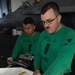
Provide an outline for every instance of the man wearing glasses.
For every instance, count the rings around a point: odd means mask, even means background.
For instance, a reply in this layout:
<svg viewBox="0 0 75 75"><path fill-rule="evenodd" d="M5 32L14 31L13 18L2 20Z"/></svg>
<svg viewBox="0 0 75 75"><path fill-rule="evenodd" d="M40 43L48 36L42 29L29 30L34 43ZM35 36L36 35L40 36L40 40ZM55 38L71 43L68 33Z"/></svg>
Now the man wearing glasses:
<svg viewBox="0 0 75 75"><path fill-rule="evenodd" d="M45 29L41 34L39 39L38 44L36 49L36 53L34 58L34 62L35 72L34 71L33 75L70 75L71 69L71 65L72 61L75 51L75 32L74 30L70 28L65 26L66 25L61 24L61 18L60 11L58 5L54 2L50 2L48 3L42 7L41 12L41 18L43 25Z"/></svg>

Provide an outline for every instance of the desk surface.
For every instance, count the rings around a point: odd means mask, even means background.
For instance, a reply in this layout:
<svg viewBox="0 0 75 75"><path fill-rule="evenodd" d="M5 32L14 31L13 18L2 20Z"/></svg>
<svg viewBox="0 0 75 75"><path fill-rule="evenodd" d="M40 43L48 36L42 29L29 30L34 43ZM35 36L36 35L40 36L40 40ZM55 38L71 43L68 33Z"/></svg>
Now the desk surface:
<svg viewBox="0 0 75 75"><path fill-rule="evenodd" d="M27 69L19 67L14 67L16 68L0 68L0 75L33 75L33 72Z"/></svg>

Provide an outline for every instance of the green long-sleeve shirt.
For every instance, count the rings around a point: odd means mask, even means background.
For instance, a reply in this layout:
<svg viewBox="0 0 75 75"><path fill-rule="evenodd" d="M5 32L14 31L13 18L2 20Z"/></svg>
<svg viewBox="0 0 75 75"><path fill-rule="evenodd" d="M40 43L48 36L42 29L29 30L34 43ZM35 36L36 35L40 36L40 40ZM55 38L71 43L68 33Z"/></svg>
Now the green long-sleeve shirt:
<svg viewBox="0 0 75 75"><path fill-rule="evenodd" d="M72 72L71 71L71 65L72 61L75 51L75 31L72 29L63 25L61 29L55 33L54 34L50 34L45 30L41 33L38 43L35 56L34 60L34 64L35 70L40 70L40 66L41 68L44 73L43 75L64 75L64 73Z"/></svg>
<svg viewBox="0 0 75 75"><path fill-rule="evenodd" d="M20 35L17 40L14 48L12 52L12 58L14 59L21 53L19 52L25 53L29 53L34 54L35 52L36 47L40 33L38 32L37 32L32 36L28 36L30 35L24 34Z"/></svg>

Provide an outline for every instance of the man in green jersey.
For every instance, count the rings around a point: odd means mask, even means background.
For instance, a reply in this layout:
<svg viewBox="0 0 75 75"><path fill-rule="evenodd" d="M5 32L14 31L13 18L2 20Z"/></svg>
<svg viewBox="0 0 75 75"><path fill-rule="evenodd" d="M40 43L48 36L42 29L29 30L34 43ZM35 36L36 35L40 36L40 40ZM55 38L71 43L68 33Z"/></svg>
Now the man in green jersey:
<svg viewBox="0 0 75 75"><path fill-rule="evenodd" d="M34 61L35 73L34 71L33 75L69 75L69 74L71 71L71 65L72 61L75 51L75 31L72 29L63 25L60 21L61 21L61 17L60 12L58 5L54 2L50 2L46 4L42 7L41 12L41 20L45 29L41 34L39 38L38 44L36 49L35 58L34 56Z"/></svg>
<svg viewBox="0 0 75 75"><path fill-rule="evenodd" d="M26 17L24 20L23 24L23 28L24 32L23 34L19 36L14 47L13 51L12 52L12 56L9 58L7 59L11 61L12 60L16 59L20 53L28 53L34 55L35 53L35 51L38 40L40 33L36 31L35 32L36 27L32 18L30 17ZM8 63L10 63L9 61Z"/></svg>

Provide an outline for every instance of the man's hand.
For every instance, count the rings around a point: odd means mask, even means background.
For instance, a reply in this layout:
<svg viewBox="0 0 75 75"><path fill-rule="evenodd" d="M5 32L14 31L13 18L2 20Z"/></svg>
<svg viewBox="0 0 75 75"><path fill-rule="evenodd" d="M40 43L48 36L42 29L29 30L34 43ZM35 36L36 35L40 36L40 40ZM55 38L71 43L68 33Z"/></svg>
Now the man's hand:
<svg viewBox="0 0 75 75"><path fill-rule="evenodd" d="M7 58L7 62L9 65L12 64L12 60L13 61L12 57L8 57L10 58Z"/></svg>
<svg viewBox="0 0 75 75"><path fill-rule="evenodd" d="M38 70L37 70L32 74L35 75L41 75L40 71Z"/></svg>

